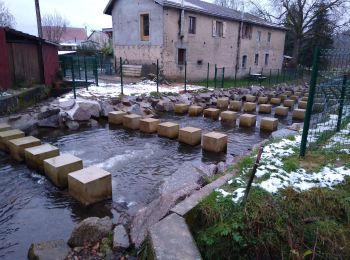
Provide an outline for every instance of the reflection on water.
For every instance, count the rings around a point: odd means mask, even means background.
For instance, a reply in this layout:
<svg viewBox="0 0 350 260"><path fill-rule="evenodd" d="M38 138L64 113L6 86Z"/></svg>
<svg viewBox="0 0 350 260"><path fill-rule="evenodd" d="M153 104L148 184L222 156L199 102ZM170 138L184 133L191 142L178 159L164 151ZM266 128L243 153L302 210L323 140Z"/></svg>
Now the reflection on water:
<svg viewBox="0 0 350 260"><path fill-rule="evenodd" d="M157 196L157 189L165 177L174 173L181 164L187 161L200 161L204 163L215 163L226 160L226 154L215 154L202 152L200 146L194 147L178 143L177 141L129 130L116 126L111 127L107 124L102 124L98 127L75 132L56 130L41 130L32 134L58 147L62 153L74 154L84 160L84 166L97 165L112 173L113 189L113 202L124 203L129 207L139 207L150 202ZM111 216L111 201L97 204L91 207L85 208L69 196L67 192L58 190L42 176L30 170L23 164L16 163L6 154L0 152L0 259L25 259L30 243L46 240L67 239L75 223L80 220L90 216ZM178 122L181 127L190 126L202 128L204 133L215 130L229 133L228 154L240 155L245 153L255 144L269 137L269 133L262 133L257 129L245 129L232 125L222 125L219 121L203 118L190 118L185 116L161 115L162 121L168 121ZM290 117L279 122L285 123L290 122Z"/></svg>

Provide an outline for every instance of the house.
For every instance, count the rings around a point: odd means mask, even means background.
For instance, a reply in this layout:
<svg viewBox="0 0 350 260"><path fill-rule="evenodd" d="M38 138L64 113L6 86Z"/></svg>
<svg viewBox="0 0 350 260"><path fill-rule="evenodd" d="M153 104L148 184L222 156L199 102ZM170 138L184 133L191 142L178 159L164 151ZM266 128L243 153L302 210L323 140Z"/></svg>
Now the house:
<svg viewBox="0 0 350 260"><path fill-rule="evenodd" d="M63 30L59 28L52 26L44 26L42 27L43 33L43 38L51 41L58 42L59 42L60 47L60 51L73 51L77 50L77 47L83 42L87 40L87 33L85 28L67 27Z"/></svg>
<svg viewBox="0 0 350 260"><path fill-rule="evenodd" d="M112 16L114 53L116 58L121 57L130 64L152 66L158 59L165 76L169 78L183 77L185 61L187 64L187 74L189 79L202 79L206 77L207 63L211 65L210 76L212 77L214 72L212 68L216 63L218 67L225 67L225 76L241 76L251 73L257 73L263 70L276 70L282 67L285 36L285 28L268 22L253 15L198 0L137 0L133 1L125 0L110 0L105 9L104 13Z"/></svg>
<svg viewBox="0 0 350 260"><path fill-rule="evenodd" d="M91 46L95 48L96 49L100 50L109 43L110 39L109 35L106 33L102 31L100 31L94 30L87 39L87 40L81 43L83 45L87 46Z"/></svg>
<svg viewBox="0 0 350 260"><path fill-rule="evenodd" d="M58 51L58 45L38 37L31 35L5 27L0 27L0 89L7 89L18 84L24 85L39 84L43 84L50 85L54 82L55 76L59 68Z"/></svg>

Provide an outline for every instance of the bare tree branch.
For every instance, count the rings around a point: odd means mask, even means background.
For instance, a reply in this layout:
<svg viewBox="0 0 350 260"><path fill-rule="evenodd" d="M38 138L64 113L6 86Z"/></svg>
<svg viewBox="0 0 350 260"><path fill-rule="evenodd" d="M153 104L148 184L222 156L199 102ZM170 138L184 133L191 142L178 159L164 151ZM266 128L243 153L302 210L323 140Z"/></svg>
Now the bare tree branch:
<svg viewBox="0 0 350 260"><path fill-rule="evenodd" d="M13 15L10 12L3 2L4 1L0 1L0 26L3 27L7 27L14 28L15 24L15 19Z"/></svg>
<svg viewBox="0 0 350 260"><path fill-rule="evenodd" d="M58 43L60 42L63 34L66 30L67 27L69 23L67 19L60 15L60 14L56 12L52 14L46 14L44 15L42 20L43 28L43 32L44 38L48 40L53 42Z"/></svg>

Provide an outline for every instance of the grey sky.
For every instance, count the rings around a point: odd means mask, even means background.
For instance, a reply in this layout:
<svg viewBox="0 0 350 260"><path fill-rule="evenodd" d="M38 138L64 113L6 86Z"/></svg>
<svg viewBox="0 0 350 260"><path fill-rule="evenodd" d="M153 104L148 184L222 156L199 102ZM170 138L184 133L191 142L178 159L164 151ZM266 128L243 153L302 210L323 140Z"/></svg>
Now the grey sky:
<svg viewBox="0 0 350 260"><path fill-rule="evenodd" d="M103 28L107 28L112 26L111 16L105 15L104 16L103 11L109 0L40 0L41 15L48 13L52 13L56 11L66 17L72 27L87 27L88 31L88 35L92 30L97 30ZM37 35L36 21L34 0L2 0L10 11L14 16L16 21L16 29L27 33ZM213 0L204 0L209 2L213 2Z"/></svg>

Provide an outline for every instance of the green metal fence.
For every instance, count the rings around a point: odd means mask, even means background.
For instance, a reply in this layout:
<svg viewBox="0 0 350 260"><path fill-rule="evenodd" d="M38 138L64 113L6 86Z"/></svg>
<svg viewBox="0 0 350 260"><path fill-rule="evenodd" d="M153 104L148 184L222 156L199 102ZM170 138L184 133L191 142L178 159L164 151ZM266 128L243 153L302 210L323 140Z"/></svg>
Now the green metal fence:
<svg viewBox="0 0 350 260"><path fill-rule="evenodd" d="M350 50L324 49L325 50L316 49L314 54L313 67L311 76L307 107L305 115L304 125L299 156L304 157L307 151L313 151L321 149L332 150L339 152L350 152L350 62Z"/></svg>

